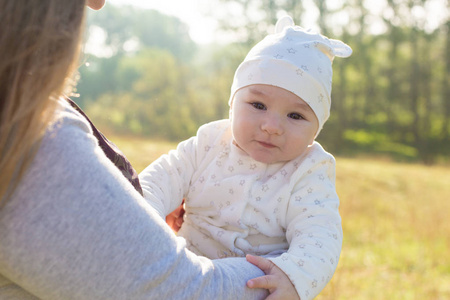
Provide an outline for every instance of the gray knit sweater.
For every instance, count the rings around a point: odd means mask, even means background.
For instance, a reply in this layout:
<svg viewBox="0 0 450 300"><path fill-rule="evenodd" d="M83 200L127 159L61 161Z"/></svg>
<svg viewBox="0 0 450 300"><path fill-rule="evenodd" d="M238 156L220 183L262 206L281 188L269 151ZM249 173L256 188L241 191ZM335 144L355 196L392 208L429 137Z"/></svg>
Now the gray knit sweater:
<svg viewBox="0 0 450 300"><path fill-rule="evenodd" d="M263 275L262 271L240 258L234 258L212 261L195 255L185 249L184 240L176 237L169 228L106 157L99 147L88 123L65 102L61 101L57 121L49 129L32 164L12 197L0 211L0 299L209 299L261 299L267 295L265 290L251 290L245 287L247 279Z"/></svg>

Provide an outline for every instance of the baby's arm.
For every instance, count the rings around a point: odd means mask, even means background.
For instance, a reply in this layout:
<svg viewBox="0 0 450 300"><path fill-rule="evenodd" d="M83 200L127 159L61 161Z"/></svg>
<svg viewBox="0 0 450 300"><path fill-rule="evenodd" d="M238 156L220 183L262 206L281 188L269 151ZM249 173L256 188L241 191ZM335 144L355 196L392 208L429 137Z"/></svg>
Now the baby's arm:
<svg viewBox="0 0 450 300"><path fill-rule="evenodd" d="M163 219L175 210L179 208L188 189L191 178L194 171L193 162L195 156L194 137L179 144L176 150L173 150L157 159L139 174L139 179L141 184L145 199L158 213Z"/></svg>
<svg viewBox="0 0 450 300"><path fill-rule="evenodd" d="M247 261L253 264L262 270L266 275L252 279L247 282L247 286L250 288L260 288L267 289L270 294L266 299L267 300L283 299L292 300L300 299L296 290L290 279L288 277L282 270L269 260L265 258L258 256L247 255L246 257Z"/></svg>
<svg viewBox="0 0 450 300"><path fill-rule="evenodd" d="M299 174L304 174L296 180L297 182L292 192L285 219L286 237L289 247L287 251L280 256L269 259L288 275L302 300L312 299L319 294L334 274L340 255L342 243L342 233L341 220L339 214L339 200L335 191L334 178L334 158L322 150L311 153L299 167Z"/></svg>

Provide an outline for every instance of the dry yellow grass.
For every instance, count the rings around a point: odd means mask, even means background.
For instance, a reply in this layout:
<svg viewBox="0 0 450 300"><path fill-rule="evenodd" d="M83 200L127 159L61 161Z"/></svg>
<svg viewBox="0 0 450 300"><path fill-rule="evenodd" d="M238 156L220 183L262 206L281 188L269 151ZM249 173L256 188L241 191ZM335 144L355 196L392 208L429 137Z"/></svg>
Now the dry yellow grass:
<svg viewBox="0 0 450 300"><path fill-rule="evenodd" d="M116 144L119 148L127 157L131 162L136 171L140 172L148 165L153 161L163 154L168 153L171 149L175 149L178 143L163 141L159 141L151 140L139 137L130 137L108 136L109 139Z"/></svg>
<svg viewBox="0 0 450 300"><path fill-rule="evenodd" d="M317 299L321 300L336 299L387 299L391 300L402 299L450 299L450 168L441 166L428 167L418 164L403 164L378 160L337 158L337 187L341 202L341 211L344 233L344 243L338 268L332 280ZM124 138L114 137L113 140L129 158L138 172L160 155L176 147L176 143L158 142L137 138Z"/></svg>
<svg viewBox="0 0 450 300"><path fill-rule="evenodd" d="M446 167L429 167L417 164L404 164L382 161L373 161L366 159L347 159L339 158L337 165L337 188L340 195L344 234L344 244L337 272L328 286L317 299L450 299L450 224L448 216L450 212L450 169Z"/></svg>

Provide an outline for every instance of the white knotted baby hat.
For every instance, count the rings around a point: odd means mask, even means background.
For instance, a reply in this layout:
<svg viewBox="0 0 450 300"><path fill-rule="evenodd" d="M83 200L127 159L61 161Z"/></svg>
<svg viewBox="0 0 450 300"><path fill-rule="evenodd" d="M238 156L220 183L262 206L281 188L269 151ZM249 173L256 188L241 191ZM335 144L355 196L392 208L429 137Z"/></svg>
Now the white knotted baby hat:
<svg viewBox="0 0 450 300"><path fill-rule="evenodd" d="M344 43L338 40L329 39L323 35L295 26L291 17L285 16L278 20L274 33L267 36L260 42L253 47L235 72L234 80L231 88L230 105L237 90L252 84L266 84L283 88L295 94L308 103L314 112L319 122L317 136L330 114L332 77L332 64L334 57L349 57L353 50Z"/></svg>

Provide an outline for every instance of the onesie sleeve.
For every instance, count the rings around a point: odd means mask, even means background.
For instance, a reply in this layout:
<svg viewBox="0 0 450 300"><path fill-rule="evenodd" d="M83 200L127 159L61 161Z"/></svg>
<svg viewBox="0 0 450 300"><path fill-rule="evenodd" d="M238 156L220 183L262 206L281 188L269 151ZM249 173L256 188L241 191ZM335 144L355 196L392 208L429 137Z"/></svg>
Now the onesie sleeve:
<svg viewBox="0 0 450 300"><path fill-rule="evenodd" d="M181 204L186 192L188 191L192 176L195 169L195 163L197 138L194 137L182 142L178 145L176 150L172 150L167 154L163 155L148 166L139 174L139 178L146 201L154 208L163 219Z"/></svg>
<svg viewBox="0 0 450 300"><path fill-rule="evenodd" d="M195 136L178 144L176 150L172 150L167 154L163 155L152 163L139 174L139 178L143 191L145 200L154 208L163 219L180 205L188 193L192 182L197 171L205 167L205 165L214 154L221 149L221 141L224 134L226 134L229 122L228 120L220 120L202 125Z"/></svg>
<svg viewBox="0 0 450 300"><path fill-rule="evenodd" d="M287 252L271 260L288 275L302 300L314 299L332 278L337 266L342 246L342 232L341 219L339 213L339 200L335 190L335 159L315 143L314 148L306 158L296 173L301 175L297 180L286 213L286 237L290 247Z"/></svg>

